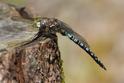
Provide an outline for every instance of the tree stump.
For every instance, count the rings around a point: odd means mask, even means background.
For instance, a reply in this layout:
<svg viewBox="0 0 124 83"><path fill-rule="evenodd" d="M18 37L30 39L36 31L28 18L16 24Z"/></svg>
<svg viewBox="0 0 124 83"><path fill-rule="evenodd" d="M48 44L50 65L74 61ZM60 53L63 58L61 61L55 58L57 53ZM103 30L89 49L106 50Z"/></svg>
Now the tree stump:
<svg viewBox="0 0 124 83"><path fill-rule="evenodd" d="M53 37L44 38L40 38L36 41L29 44L28 45L20 46L13 48L0 50L0 83L64 83L64 77L62 65L62 62L59 49L58 46L57 40L57 36L51 36ZM9 10L12 8L8 5L4 3L0 3L1 9L0 17L2 18L12 19L10 20L7 20L7 22L12 21L12 27L13 25L13 21L11 14L11 12L13 16L14 15L16 14L13 14L13 11ZM13 30L17 28L16 27L17 26L18 26L18 22L24 22L22 19L22 21L18 19L19 20L15 21L14 22L15 23L16 22L16 25L14 24L14 27L12 28ZM25 15L28 15L28 14L25 14L25 10L23 16L23 12L22 15L19 10L15 11L20 14L24 19L25 17ZM10 24L7 28L7 30L10 29ZM1 28L2 31L5 28ZM1 20L4 21L4 19ZM18 29L21 30L21 28ZM21 27L20 24L19 26ZM7 34L3 35L4 36ZM9 36L12 37L14 36ZM24 11L20 11L22 12ZM4 24L6 24L5 22ZM1 38L3 38L2 36ZM6 11L8 12L5 12Z"/></svg>
<svg viewBox="0 0 124 83"><path fill-rule="evenodd" d="M10 49L12 50L5 51L0 54L0 83L63 83L63 73L62 62L59 49L58 48L57 42L57 38L46 38L45 40L37 41L30 44L26 46L23 46L17 47L14 49Z"/></svg>
<svg viewBox="0 0 124 83"><path fill-rule="evenodd" d="M16 46L18 47L7 49L9 48L4 48L2 51L0 48L0 83L64 83L64 77L62 65L62 62L59 49L58 46L57 40L57 36L55 34L55 36L43 38L44 37L41 37L37 40L29 44L21 46ZM23 19L30 19L28 18L24 18L28 15L30 15L31 14L26 12L28 11L18 9L18 7L12 5L8 5L4 3L0 2L0 17L3 24L1 24L0 30L4 30L2 32L11 32L17 31L14 29L17 29L20 25L19 32L16 33L19 33L23 35L25 34L20 32L24 32L24 31L26 27L24 29L20 27L25 24L20 24L20 22L22 23L25 21L18 19L17 21L12 19L13 15L17 15L14 13L16 13L20 14ZM0 35L0 38L2 38L7 39L5 35L9 33L3 34ZM10 37L8 41L11 39L14 39L13 36L14 38L13 34L12 36L8 36ZM7 25L6 22L12 23L10 24L12 25L5 26L3 25ZM13 12L13 7L16 10L14 11ZM1 39L2 42L3 39ZM7 17L7 22L6 20ZM4 21L5 19L5 23ZM16 26L15 24L16 22ZM6 42L5 40L4 42ZM9 31L6 31L7 30Z"/></svg>

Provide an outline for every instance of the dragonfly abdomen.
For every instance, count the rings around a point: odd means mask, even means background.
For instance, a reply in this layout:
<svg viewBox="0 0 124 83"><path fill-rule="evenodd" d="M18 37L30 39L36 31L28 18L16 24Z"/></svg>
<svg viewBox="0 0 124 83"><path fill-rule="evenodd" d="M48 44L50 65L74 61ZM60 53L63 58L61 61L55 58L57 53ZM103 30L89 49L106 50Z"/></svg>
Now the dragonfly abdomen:
<svg viewBox="0 0 124 83"><path fill-rule="evenodd" d="M74 35L70 33L65 32L66 36L68 36L70 40L71 40L78 45L90 55L93 59L94 60L96 60L94 61L104 69L106 70L105 66L104 66L102 62L101 64L101 62L98 58L91 50L88 46L87 48L87 45L84 43Z"/></svg>

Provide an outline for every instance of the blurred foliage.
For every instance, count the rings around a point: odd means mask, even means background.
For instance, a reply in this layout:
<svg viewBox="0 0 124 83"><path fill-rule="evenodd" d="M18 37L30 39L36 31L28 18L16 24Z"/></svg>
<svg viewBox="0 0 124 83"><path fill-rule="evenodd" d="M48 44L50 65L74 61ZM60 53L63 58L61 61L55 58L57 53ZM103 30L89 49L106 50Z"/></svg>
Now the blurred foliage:
<svg viewBox="0 0 124 83"><path fill-rule="evenodd" d="M2 0L5 2L18 5L24 5L26 2L26 0Z"/></svg>

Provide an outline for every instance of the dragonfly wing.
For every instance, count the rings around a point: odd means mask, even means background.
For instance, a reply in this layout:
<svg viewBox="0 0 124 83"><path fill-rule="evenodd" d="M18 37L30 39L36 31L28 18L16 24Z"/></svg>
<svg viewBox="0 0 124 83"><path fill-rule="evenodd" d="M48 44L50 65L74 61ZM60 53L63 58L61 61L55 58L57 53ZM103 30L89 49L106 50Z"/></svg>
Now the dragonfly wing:
<svg viewBox="0 0 124 83"><path fill-rule="evenodd" d="M75 36L76 39L79 39L82 43L85 44L87 47L90 47L86 39L83 38L81 35L75 32L72 30L69 25L67 25L67 24L61 21L59 22L60 23L60 26L62 31L62 35L63 33L73 34ZM66 34L66 36L69 36ZM65 34L64 34L65 35Z"/></svg>

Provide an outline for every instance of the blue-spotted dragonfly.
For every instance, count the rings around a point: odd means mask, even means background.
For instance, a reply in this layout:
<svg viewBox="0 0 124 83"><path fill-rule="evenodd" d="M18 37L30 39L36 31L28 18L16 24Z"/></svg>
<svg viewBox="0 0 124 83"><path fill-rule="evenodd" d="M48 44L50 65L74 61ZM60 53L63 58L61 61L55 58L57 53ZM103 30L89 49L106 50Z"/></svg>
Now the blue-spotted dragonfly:
<svg viewBox="0 0 124 83"><path fill-rule="evenodd" d="M96 63L104 69L106 70L105 66L104 66L98 58L91 50L88 44L84 38L79 35L79 34L75 32L65 23L57 19L53 18L47 18L47 17L35 19L29 15L30 14L25 11L25 7L22 7L20 8L14 5L10 4L7 5L14 7L18 12L22 18L27 19L33 21L31 20L35 20L33 25L37 25L35 26L39 28L39 30L32 40L22 45L24 45L28 44L36 40L40 37L46 36L55 35L57 32L63 34L61 35L66 36L71 40L78 45L88 53L93 59ZM20 36L21 33L22 36L22 31L23 33L24 36L25 34L24 30L23 32L22 29L20 32L16 33L16 35L18 35ZM11 37L15 36L15 34L13 36L13 34L11 35L7 35L7 38L8 36L10 41L11 38L12 39ZM8 38L7 39L4 34L4 38L4 39L1 38L1 33L0 35L0 39L2 40L8 39ZM11 20L9 21L12 22L13 25L13 21ZM19 39L22 39L20 38L17 36ZM13 31L12 29L14 28L10 29ZM21 26L22 28L22 23ZM2 21L1 23L3 23ZM5 28L7 28L6 26ZM2 32L4 32L3 30ZM1 43L0 45L1 47ZM9 26L10 28L10 25ZM26 37L27 39L27 36Z"/></svg>
<svg viewBox="0 0 124 83"><path fill-rule="evenodd" d="M63 34L61 35L66 36L71 40L78 45L90 55L97 64L105 70L106 70L105 66L103 64L98 58L92 51L90 48L90 47L86 40L77 33L72 30L67 24L55 18L48 18L46 17L38 19L35 23L37 28L38 26L39 30L38 32L30 42L26 43L27 44L28 44L38 39L39 37L51 35L58 33Z"/></svg>

